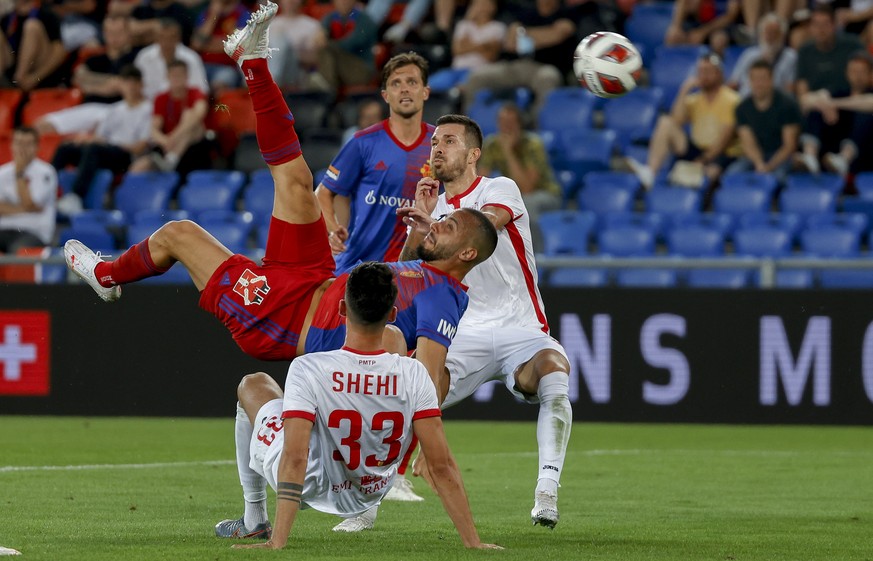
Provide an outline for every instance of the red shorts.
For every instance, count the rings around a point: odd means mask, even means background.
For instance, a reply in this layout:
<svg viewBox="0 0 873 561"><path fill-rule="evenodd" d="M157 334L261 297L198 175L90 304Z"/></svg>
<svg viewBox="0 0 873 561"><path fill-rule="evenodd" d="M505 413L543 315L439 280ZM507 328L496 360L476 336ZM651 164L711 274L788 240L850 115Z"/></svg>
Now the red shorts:
<svg viewBox="0 0 873 561"><path fill-rule="evenodd" d="M200 307L216 316L226 326L241 349L252 357L263 360L292 360L296 355L299 334L314 293L319 286L332 277L335 266L328 241L326 226L322 218L311 224L291 224L272 217L263 266L242 255L234 255L221 264L209 279L200 296Z"/></svg>

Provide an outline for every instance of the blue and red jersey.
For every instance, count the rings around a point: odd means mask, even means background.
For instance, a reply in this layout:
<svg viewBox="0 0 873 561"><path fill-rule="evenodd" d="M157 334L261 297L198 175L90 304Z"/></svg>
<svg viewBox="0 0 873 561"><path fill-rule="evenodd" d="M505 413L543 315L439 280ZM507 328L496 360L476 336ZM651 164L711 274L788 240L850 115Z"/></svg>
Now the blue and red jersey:
<svg viewBox="0 0 873 561"><path fill-rule="evenodd" d="M349 221L349 238L346 242L347 250L336 256L336 273L344 273L362 261L397 261L406 239L406 227L396 214L396 208L414 205L416 185L430 156L430 141L435 127L423 122L420 135L412 145L403 145L391 132L386 120L358 132L341 150L328 169L322 181L323 185L332 192L351 199L351 213Z"/></svg>
<svg viewBox="0 0 873 561"><path fill-rule="evenodd" d="M398 289L398 295L395 304L399 310L394 324L403 334L409 351L416 349L417 337L426 337L449 348L461 317L467 308L468 300L466 286L447 274L419 260L385 264L392 269ZM337 313L339 300L343 298L348 274L342 274L335 280L322 297L311 323L305 342L305 353L317 352L342 348L345 337L345 320Z"/></svg>

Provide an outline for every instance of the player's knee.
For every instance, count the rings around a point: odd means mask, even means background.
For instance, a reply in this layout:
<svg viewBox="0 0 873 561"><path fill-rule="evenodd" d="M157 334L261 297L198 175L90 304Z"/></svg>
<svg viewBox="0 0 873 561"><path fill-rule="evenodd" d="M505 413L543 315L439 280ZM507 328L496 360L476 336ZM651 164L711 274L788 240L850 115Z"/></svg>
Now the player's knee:
<svg viewBox="0 0 873 561"><path fill-rule="evenodd" d="M246 395L253 393L259 389L269 385L269 382L273 380L269 375L263 372L257 372L251 374L245 375L240 382L237 389L237 395L240 400L244 400Z"/></svg>
<svg viewBox="0 0 873 561"><path fill-rule="evenodd" d="M173 246L180 241L184 239L200 228L197 224L189 220L169 221L159 228L150 238L151 243L168 248Z"/></svg>
<svg viewBox="0 0 873 561"><path fill-rule="evenodd" d="M534 356L534 372L538 380L545 376L552 373L559 372L569 375L570 366L568 361L565 356L556 350L552 349L546 349L541 351Z"/></svg>

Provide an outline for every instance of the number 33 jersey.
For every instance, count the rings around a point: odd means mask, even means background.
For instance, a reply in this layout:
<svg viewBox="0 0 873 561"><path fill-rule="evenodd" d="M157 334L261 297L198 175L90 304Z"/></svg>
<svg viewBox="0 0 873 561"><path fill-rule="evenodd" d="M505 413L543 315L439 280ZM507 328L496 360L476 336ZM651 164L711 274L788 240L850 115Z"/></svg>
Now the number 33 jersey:
<svg viewBox="0 0 873 561"><path fill-rule="evenodd" d="M440 415L435 389L425 367L416 360L385 352L369 354L344 347L340 350L306 355L295 359L290 368L286 383L282 418L306 418L314 423L310 443L309 462L303 499L306 504L320 511L336 514L360 513L378 503L391 487L400 461L408 449L412 435L412 423L416 420Z"/></svg>

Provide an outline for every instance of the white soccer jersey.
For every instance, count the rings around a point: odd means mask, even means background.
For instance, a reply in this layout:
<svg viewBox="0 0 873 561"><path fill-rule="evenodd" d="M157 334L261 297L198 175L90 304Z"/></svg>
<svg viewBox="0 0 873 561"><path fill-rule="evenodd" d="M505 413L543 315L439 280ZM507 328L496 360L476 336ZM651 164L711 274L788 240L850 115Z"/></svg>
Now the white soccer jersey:
<svg viewBox="0 0 873 561"><path fill-rule="evenodd" d="M488 206L500 207L510 213L511 219L500 232L497 248L491 257L471 270L463 280L468 287L469 305L461 320L459 332L463 325L488 328L503 327L529 327L549 332L543 304L537 285L538 277L532 245L529 220L519 188L513 180L505 177L489 178L480 176L464 193L447 200L445 193L440 195L433 216L439 217L459 208L470 208L481 210Z"/></svg>
<svg viewBox="0 0 873 561"><path fill-rule="evenodd" d="M302 502L320 511L340 515L358 514L379 503L392 484L400 461L406 452L411 441L413 420L440 415L435 388L424 366L416 360L384 352L369 354L345 348L335 351L309 354L295 359L290 367L286 383L282 418L306 418L314 423ZM265 474L274 488L280 450L270 450L276 457L274 467Z"/></svg>

